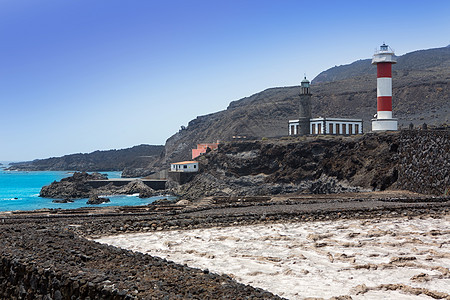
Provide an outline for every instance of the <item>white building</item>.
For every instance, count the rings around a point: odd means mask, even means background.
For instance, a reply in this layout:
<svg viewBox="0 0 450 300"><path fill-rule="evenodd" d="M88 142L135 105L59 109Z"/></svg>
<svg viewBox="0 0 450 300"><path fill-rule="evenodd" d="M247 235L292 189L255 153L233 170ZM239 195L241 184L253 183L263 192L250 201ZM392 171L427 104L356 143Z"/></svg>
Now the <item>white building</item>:
<svg viewBox="0 0 450 300"><path fill-rule="evenodd" d="M316 135L320 134L343 135L363 134L363 123L362 119L327 118L311 118L311 99L310 84L306 77L301 83L299 115L299 119L293 120L289 120L288 125L288 135Z"/></svg>
<svg viewBox="0 0 450 300"><path fill-rule="evenodd" d="M362 119L355 119L333 118L321 118L314 118L310 119L309 126L309 134L314 135L324 134L339 135L346 135L363 134L363 123ZM289 120L289 135L300 135L299 124L299 120Z"/></svg>
<svg viewBox="0 0 450 300"><path fill-rule="evenodd" d="M198 172L198 162L196 161L182 161L184 162L171 163L171 171L174 172Z"/></svg>
<svg viewBox="0 0 450 300"><path fill-rule="evenodd" d="M314 135L319 134L344 135L363 134L363 123L362 119L355 119L333 118L314 118L310 120L310 134Z"/></svg>

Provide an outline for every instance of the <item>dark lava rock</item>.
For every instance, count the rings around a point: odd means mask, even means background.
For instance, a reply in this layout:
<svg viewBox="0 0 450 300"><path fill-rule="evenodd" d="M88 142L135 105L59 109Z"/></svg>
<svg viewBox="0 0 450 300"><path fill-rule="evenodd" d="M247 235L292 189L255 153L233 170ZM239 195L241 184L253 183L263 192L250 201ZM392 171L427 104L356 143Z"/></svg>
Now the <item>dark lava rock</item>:
<svg viewBox="0 0 450 300"><path fill-rule="evenodd" d="M110 202L110 199L105 197L100 197L97 195L91 195L86 203L87 204L100 204Z"/></svg>
<svg viewBox="0 0 450 300"><path fill-rule="evenodd" d="M71 199L55 199L51 201L54 203L71 203L75 202Z"/></svg>
<svg viewBox="0 0 450 300"><path fill-rule="evenodd" d="M176 200L169 200L165 198L161 199L159 199L151 203L154 205L166 205L175 204L176 202Z"/></svg>
<svg viewBox="0 0 450 300"><path fill-rule="evenodd" d="M106 175L98 173L94 173L90 174L86 172L76 172L70 177L64 178L59 182L55 181L49 185L42 187L40 193L40 197L51 198L73 199L82 198L88 198L92 192L93 188L87 183L90 180L102 180L107 179Z"/></svg>
<svg viewBox="0 0 450 300"><path fill-rule="evenodd" d="M64 178L59 182L54 182L47 186L42 187L39 197L63 199L71 199L88 198L92 195L122 195L139 194L139 198L147 198L158 194L155 190L148 186L141 180L137 179L130 182L124 186L116 186L111 182L104 186L96 187L92 183L93 180L104 180L108 179L106 175L98 173L75 172L71 177Z"/></svg>
<svg viewBox="0 0 450 300"><path fill-rule="evenodd" d="M365 134L361 136L343 137L293 137L261 141L247 141L223 143L218 149L198 158L201 170L192 181L181 185L172 184L169 180L166 186L172 193L187 199L195 199L211 196L248 196L296 193L307 193L322 194L394 189L404 189L422 193L439 195L446 194L450 182L449 169L450 147L449 130L417 130L409 131L408 130L390 133Z"/></svg>
<svg viewBox="0 0 450 300"><path fill-rule="evenodd" d="M156 194L156 191L148 186L141 180L134 180L129 183L123 187L117 190L116 194L134 194L139 193L141 198L147 198L152 196Z"/></svg>
<svg viewBox="0 0 450 300"><path fill-rule="evenodd" d="M136 179L128 183L124 186L119 187L115 186L111 183L105 186L100 187L95 190L95 194L106 194L113 195L111 194L122 195L126 195L139 194L139 198L146 198L151 197L158 194L155 190L148 186L140 179Z"/></svg>

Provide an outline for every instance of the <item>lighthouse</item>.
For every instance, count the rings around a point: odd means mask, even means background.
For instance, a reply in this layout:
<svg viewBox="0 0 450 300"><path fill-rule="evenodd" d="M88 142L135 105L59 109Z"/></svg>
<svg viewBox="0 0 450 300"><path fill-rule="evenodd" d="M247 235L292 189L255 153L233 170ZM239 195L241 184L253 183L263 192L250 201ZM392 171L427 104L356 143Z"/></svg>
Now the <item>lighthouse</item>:
<svg viewBox="0 0 450 300"><path fill-rule="evenodd" d="M378 51L373 55L372 64L377 65L377 111L376 118L372 120L372 131L388 131L397 130L398 124L397 119L394 119L392 115L392 64L397 63L394 51L389 46L383 43Z"/></svg>
<svg viewBox="0 0 450 300"><path fill-rule="evenodd" d="M301 82L299 98L298 119L288 121L288 135L295 135L303 136L308 135L321 135L325 134L336 135L345 135L362 134L363 132L362 127L363 123L362 119L329 118L320 117L316 118L312 118L311 101L312 96L310 82L305 77Z"/></svg>
<svg viewBox="0 0 450 300"><path fill-rule="evenodd" d="M306 135L310 134L310 130L311 108L311 97L312 95L310 91L310 83L305 76L301 83L300 97L299 108L299 125L297 134L302 135Z"/></svg>

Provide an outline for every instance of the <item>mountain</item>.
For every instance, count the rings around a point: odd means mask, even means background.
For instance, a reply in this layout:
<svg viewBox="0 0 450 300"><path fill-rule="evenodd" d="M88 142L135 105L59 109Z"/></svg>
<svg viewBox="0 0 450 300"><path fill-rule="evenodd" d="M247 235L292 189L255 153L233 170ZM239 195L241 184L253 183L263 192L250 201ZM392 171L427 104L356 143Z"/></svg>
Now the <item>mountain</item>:
<svg viewBox="0 0 450 300"><path fill-rule="evenodd" d="M260 139L264 137L271 137L287 135L288 127L288 120L297 118L299 98L299 86L272 88L231 103L226 110L198 117L190 122L187 127L170 137L165 143L165 156L150 167L157 168L166 167L168 163L190 158L190 151L197 143L233 140L233 136L245 136ZM412 123L417 126L425 123L432 125L448 124L450 108L450 47L415 51L398 57L398 63L393 66L393 109L394 117L399 118L399 126L405 127ZM346 65L331 68L319 74L311 83L313 116L359 118L363 119L365 132L370 131L370 120L376 112L376 66L371 65L371 59L365 59Z"/></svg>
<svg viewBox="0 0 450 300"><path fill-rule="evenodd" d="M39 159L29 162L11 163L8 170L18 170L41 171L45 170L78 171L121 171L127 168L138 168L143 165L147 165L154 160L159 159L164 150L164 146L158 145L143 145L145 144L118 150L96 151L91 153L66 155L61 157L54 157L46 159Z"/></svg>
<svg viewBox="0 0 450 300"><path fill-rule="evenodd" d="M414 51L398 57L398 61L393 67L393 71L404 71L423 70L433 68L449 67L449 46L446 47ZM312 82L314 84L343 80L359 76L376 74L376 66L371 64L371 59L363 59L365 60L360 60L347 65L337 66L322 72L317 76L316 76Z"/></svg>

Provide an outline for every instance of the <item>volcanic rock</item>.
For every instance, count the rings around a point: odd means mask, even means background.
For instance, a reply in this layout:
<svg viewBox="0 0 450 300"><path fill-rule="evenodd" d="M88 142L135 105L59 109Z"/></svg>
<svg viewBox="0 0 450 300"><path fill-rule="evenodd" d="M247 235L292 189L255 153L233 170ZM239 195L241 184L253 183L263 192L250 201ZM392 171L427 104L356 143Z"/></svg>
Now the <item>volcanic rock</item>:
<svg viewBox="0 0 450 300"><path fill-rule="evenodd" d="M100 197L97 195L91 195L86 203L87 204L95 204L93 205L99 204L106 203L110 202L110 199L105 197Z"/></svg>
<svg viewBox="0 0 450 300"><path fill-rule="evenodd" d="M398 188L423 193L439 195L445 194L450 183L449 174L450 130L414 130L391 133L365 134L361 136L339 137L295 137L257 141L246 141L222 143L217 151L213 151L199 158L200 172L191 182L179 186L171 184L173 193L187 199L195 199L211 196L242 196L271 195L293 193L309 193L320 194L380 190Z"/></svg>
<svg viewBox="0 0 450 300"><path fill-rule="evenodd" d="M71 203L75 202L71 199L55 199L51 201L54 203Z"/></svg>
<svg viewBox="0 0 450 300"><path fill-rule="evenodd" d="M84 198L88 198L94 189L87 183L90 180L98 180L107 179L106 175L94 172L90 174L86 172L76 172L70 177L64 178L59 182L55 181L49 185L42 187L40 193L40 197L51 198L73 199Z"/></svg>
<svg viewBox="0 0 450 300"><path fill-rule="evenodd" d="M142 198L146 198L151 197L157 194L155 190L146 185L142 180L137 179L137 180L132 181L123 187L117 190L115 194L134 194L139 193L139 197Z"/></svg>

